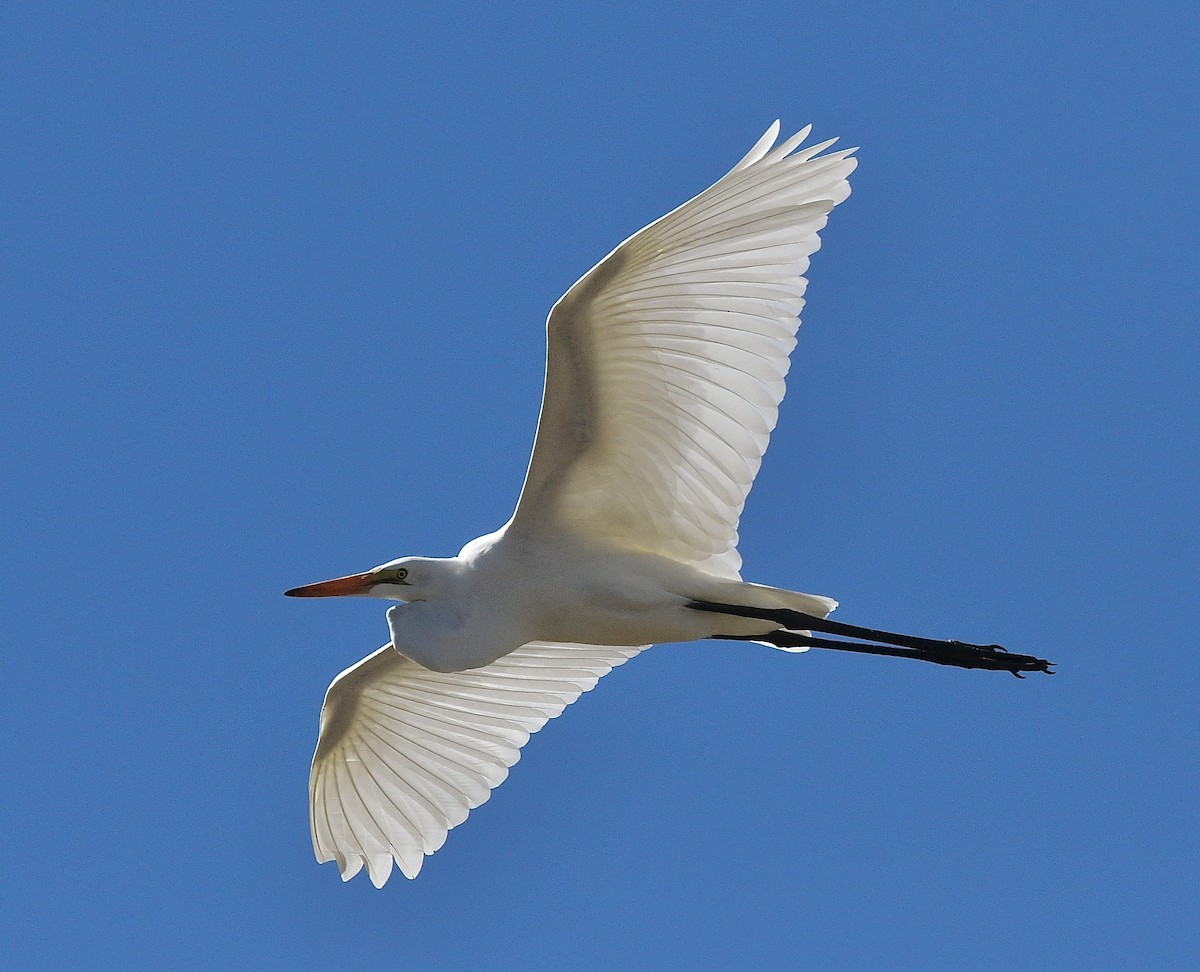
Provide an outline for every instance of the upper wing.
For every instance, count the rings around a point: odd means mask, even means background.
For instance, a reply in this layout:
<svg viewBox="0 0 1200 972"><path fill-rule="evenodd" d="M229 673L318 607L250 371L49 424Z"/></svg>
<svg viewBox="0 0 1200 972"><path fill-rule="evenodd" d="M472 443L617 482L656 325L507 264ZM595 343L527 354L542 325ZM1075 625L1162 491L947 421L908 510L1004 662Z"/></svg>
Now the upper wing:
<svg viewBox="0 0 1200 972"><path fill-rule="evenodd" d="M351 878L366 864L371 881L380 888L390 875L393 859L408 878L416 877L425 857L442 846L448 830L462 822L505 779L529 737L613 669L644 649L640 647L611 647L533 642L483 668L447 675L427 670L385 646L340 674L327 690L310 778L310 822L317 861L337 860L344 881Z"/></svg>
<svg viewBox="0 0 1200 972"><path fill-rule="evenodd" d="M742 561L736 550L738 519L776 421L807 282L803 276L830 210L849 195L847 177L857 164L848 151L819 155L832 141L796 152L810 128L772 149L780 129L777 121L734 169L706 191L630 237L569 289L549 315L546 384L533 455L510 530L580 532L694 564L714 574L736 579Z"/></svg>

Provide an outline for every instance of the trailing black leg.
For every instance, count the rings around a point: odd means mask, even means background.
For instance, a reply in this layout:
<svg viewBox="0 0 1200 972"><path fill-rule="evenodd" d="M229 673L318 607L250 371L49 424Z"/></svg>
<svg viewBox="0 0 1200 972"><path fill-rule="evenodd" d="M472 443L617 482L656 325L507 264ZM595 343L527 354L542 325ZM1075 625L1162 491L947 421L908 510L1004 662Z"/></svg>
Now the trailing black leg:
<svg viewBox="0 0 1200 972"><path fill-rule="evenodd" d="M955 641L930 639L850 625L786 609L755 608L695 600L687 605L693 609L771 621L780 625L780 630L760 636L716 636L733 640L765 641L780 647L804 647L830 649L908 658L965 668L1008 671L1020 678L1024 672L1038 671L1053 675L1050 662L1033 656L1011 653L999 645L978 645ZM799 634L799 630L821 631L859 640L844 641ZM877 639L888 644L862 644L865 639Z"/></svg>

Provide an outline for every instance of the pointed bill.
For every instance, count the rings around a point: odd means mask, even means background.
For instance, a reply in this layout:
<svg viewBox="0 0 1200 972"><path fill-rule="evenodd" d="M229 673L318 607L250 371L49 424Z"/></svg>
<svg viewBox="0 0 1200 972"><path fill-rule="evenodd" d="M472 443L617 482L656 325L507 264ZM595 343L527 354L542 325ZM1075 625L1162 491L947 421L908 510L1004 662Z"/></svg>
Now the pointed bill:
<svg viewBox="0 0 1200 972"><path fill-rule="evenodd" d="M285 596L300 597L316 597L362 595L367 594L372 587L380 581L374 573L368 572L328 580L291 589L285 592Z"/></svg>

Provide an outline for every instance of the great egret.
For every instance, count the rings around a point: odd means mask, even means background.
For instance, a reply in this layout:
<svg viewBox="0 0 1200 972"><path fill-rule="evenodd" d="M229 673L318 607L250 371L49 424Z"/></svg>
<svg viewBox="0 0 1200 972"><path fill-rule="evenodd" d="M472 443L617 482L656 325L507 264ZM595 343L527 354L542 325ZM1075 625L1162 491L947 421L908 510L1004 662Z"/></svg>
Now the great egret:
<svg viewBox="0 0 1200 972"><path fill-rule="evenodd" d="M799 150L811 126L777 146L778 120L731 171L708 189L627 239L570 288L549 313L545 391L532 457L515 513L499 531L471 541L452 559L403 557L362 573L289 590L291 596L365 595L403 602L386 611L392 642L340 674L326 692L310 780L311 833L318 861L336 860L345 881L366 865L372 883L382 887L395 863L409 879L506 776L528 738L605 675L653 643L717 638L753 640L794 652L816 647L902 656L969 668L1049 672L1049 662L999 648L912 637L828 621L833 599L742 582L737 547L739 517L777 418L806 285L804 275L830 211L848 196L853 150L824 153L833 140ZM857 639L850 642L814 636L813 631Z"/></svg>

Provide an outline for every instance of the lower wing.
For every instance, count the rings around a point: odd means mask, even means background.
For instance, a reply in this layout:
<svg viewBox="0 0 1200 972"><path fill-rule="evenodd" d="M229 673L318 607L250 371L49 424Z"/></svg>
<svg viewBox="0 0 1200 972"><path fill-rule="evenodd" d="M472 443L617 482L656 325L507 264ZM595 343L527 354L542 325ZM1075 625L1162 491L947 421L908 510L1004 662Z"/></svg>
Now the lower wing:
<svg viewBox="0 0 1200 972"><path fill-rule="evenodd" d="M320 733L310 775L310 825L317 861L337 861L343 880L349 880L365 865L375 886L381 888L391 874L393 860L408 878L415 878L425 858L443 845L449 829L463 822L507 776L529 737L597 683L600 678L646 648L532 642L483 668L450 674L428 671L386 645L339 675L328 689L322 710Z"/></svg>

